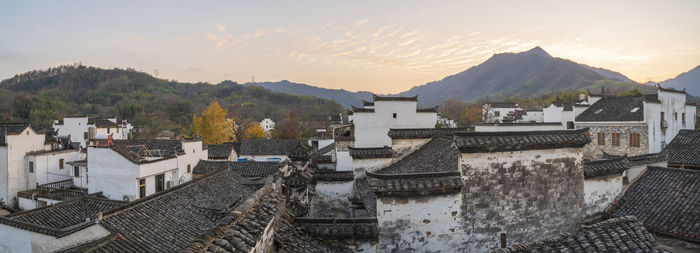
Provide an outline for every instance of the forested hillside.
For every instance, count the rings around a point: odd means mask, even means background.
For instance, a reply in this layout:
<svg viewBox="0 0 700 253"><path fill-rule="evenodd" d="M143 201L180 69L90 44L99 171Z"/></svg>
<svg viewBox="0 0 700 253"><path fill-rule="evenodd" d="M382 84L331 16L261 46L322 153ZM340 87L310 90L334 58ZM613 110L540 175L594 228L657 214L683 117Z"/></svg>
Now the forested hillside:
<svg viewBox="0 0 700 253"><path fill-rule="evenodd" d="M143 137L152 136L162 130L170 130L179 133L185 133L191 122L193 113L202 111L209 103L216 101L238 121L257 121L265 117L269 117L276 121L286 118L292 107L296 107L297 117L301 120L323 119L325 115L341 113L345 110L337 103L329 100L306 96L300 96L269 91L259 87L247 87L228 81L214 85L206 83L184 83L156 78L148 74L131 69L103 69L78 65L66 65L39 71L31 71L0 82L0 121L28 121L37 126L49 126L52 120L69 115L108 116L114 115L131 121L144 129Z"/></svg>

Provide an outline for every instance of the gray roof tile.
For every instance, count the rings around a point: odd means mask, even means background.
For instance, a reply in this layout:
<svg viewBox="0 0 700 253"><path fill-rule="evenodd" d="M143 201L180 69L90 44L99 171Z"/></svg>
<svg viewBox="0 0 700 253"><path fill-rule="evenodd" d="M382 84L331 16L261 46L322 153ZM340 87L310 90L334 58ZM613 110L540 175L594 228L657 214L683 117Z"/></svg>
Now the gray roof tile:
<svg viewBox="0 0 700 253"><path fill-rule="evenodd" d="M591 141L588 135L588 128L572 130L542 131L518 132L462 132L455 134L454 138L458 148L463 153L498 152L525 150L545 149L549 149L573 147L582 147Z"/></svg>
<svg viewBox="0 0 700 253"><path fill-rule="evenodd" d="M644 121L644 113L643 96L629 96L627 97L605 97L593 104L589 106L589 108L577 116L575 120L579 122L617 121ZM635 111L634 108L638 108Z"/></svg>

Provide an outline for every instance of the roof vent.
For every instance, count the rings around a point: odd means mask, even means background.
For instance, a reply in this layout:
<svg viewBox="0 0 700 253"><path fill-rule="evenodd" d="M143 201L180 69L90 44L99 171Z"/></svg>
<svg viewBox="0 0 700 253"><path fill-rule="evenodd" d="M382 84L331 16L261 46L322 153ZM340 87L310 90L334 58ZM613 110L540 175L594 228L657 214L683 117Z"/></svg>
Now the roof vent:
<svg viewBox="0 0 700 253"><path fill-rule="evenodd" d="M593 113L598 114L603 111L603 109L599 109L597 110Z"/></svg>
<svg viewBox="0 0 700 253"><path fill-rule="evenodd" d="M639 107L636 107L632 109L631 112L633 113L638 111L639 109Z"/></svg>

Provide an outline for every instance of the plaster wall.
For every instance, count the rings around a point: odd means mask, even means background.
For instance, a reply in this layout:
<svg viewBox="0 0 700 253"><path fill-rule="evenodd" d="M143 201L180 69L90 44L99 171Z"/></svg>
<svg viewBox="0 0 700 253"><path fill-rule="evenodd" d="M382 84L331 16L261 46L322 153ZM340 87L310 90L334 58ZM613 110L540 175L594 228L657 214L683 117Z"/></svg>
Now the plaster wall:
<svg viewBox="0 0 700 253"><path fill-rule="evenodd" d="M53 128L57 131L57 135L61 137L71 135L71 141L74 142L80 143L83 148L85 148L87 141L84 137L88 131L88 117L67 117L63 119L63 125L58 125L54 121Z"/></svg>
<svg viewBox="0 0 700 253"><path fill-rule="evenodd" d="M434 128L437 122L437 113L420 113L416 112L417 102L413 101L375 101L374 112L354 112L353 117L355 141L354 146L360 148L390 146L392 142L387 134L390 128ZM396 118L392 117L395 112Z"/></svg>
<svg viewBox="0 0 700 253"><path fill-rule="evenodd" d="M658 98L662 103L645 103L645 117L648 123L649 141L649 153L656 153L661 151L676 135L680 129L694 129L694 124L695 106L686 106L686 94L671 92L667 92L658 90ZM686 113L686 125L682 124L682 114ZM661 128L661 121L666 120L667 128ZM664 112L664 119L661 118L661 112Z"/></svg>
<svg viewBox="0 0 700 253"><path fill-rule="evenodd" d="M349 153L349 151L336 151L336 170L339 171L352 171L353 169L353 160Z"/></svg>
<svg viewBox="0 0 700 253"><path fill-rule="evenodd" d="M392 151L397 154L398 158L405 154L407 154L422 146L430 140L430 138L425 138L427 139L392 139Z"/></svg>
<svg viewBox="0 0 700 253"><path fill-rule="evenodd" d="M507 243L511 245L535 240L568 231L575 227L576 222L580 219L584 201L582 157L583 153L581 148L561 148L557 149L486 153L461 153L460 158L460 170L464 186L462 193L463 202L461 208L466 235L459 240L463 243L458 249L462 251L482 252L494 250L500 247L500 233L506 233Z"/></svg>
<svg viewBox="0 0 700 253"><path fill-rule="evenodd" d="M0 252L16 253L45 252L51 252L101 238L110 235L108 231L99 225L95 224L66 236L58 238L43 234L4 225L0 225Z"/></svg>
<svg viewBox="0 0 700 253"><path fill-rule="evenodd" d="M622 191L623 184L622 183L622 174L617 174L615 175L611 175L585 179L584 184L584 190L585 216L590 216L602 212L619 196Z"/></svg>
<svg viewBox="0 0 700 253"><path fill-rule="evenodd" d="M328 181L320 181L316 183L315 191L316 195L312 198L309 212L311 217L321 217L348 218L352 217L350 209L351 204L349 200L353 194L353 181L342 182Z"/></svg>
<svg viewBox="0 0 700 253"><path fill-rule="evenodd" d="M6 203L11 206L15 206L17 192L32 189L35 185L29 185L29 175L27 166L26 155L28 152L48 150L50 147L45 144L45 135L36 133L30 128L26 128L22 133L15 135L6 135L6 141L7 145L6 148L5 163L0 163L0 170L6 173L5 181L0 183L3 195L0 195L0 199L4 199Z"/></svg>
<svg viewBox="0 0 700 253"><path fill-rule="evenodd" d="M550 104L549 106L543 109L544 118L544 122L562 122L563 120L562 115L563 111L563 107L558 107L553 104Z"/></svg>
<svg viewBox="0 0 700 253"><path fill-rule="evenodd" d="M268 159L280 159L280 161L284 161L289 160L289 157L285 155L242 155L238 157L240 158L238 159L246 159L249 161L255 161L264 162L271 161Z"/></svg>
<svg viewBox="0 0 700 253"><path fill-rule="evenodd" d="M89 184L88 185L88 193L102 192L109 199L122 201L125 195L135 200L138 196L137 185L137 179L139 176L139 166L133 163L111 149L107 148L88 147L88 157L87 161L89 170L88 175Z"/></svg>
<svg viewBox="0 0 700 253"><path fill-rule="evenodd" d="M32 189L35 186L68 179L71 179L73 172L73 167L66 163L83 159L83 154L76 150L70 151L62 151L47 153L32 155L27 155L27 166L30 161L34 163L34 173L29 172L28 184ZM63 169L60 169L60 159L63 159Z"/></svg>
<svg viewBox="0 0 700 253"><path fill-rule="evenodd" d="M524 115L523 117L523 121L540 122L544 122L544 112L542 111L527 111L527 115Z"/></svg>
<svg viewBox="0 0 700 253"><path fill-rule="evenodd" d="M354 171L362 170L370 172L373 172L377 170L385 167L391 164L392 160L392 158L375 158L371 159L353 159L353 165Z"/></svg>
<svg viewBox="0 0 700 253"><path fill-rule="evenodd" d="M463 226L460 193L436 195L409 197L377 197L377 216L380 234L378 252L415 252L456 252L463 242L464 233L470 229Z"/></svg>

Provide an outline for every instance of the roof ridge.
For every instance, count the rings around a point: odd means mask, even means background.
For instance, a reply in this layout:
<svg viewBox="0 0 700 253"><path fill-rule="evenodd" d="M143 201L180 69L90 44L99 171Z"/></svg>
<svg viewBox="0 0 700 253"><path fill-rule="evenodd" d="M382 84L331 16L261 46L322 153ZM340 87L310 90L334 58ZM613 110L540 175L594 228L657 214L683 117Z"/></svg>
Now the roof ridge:
<svg viewBox="0 0 700 253"><path fill-rule="evenodd" d="M625 155L613 158L600 160L589 161L585 161L584 164L585 165L593 165L602 164L610 162L615 162L625 160L623 159L628 158L626 154Z"/></svg>
<svg viewBox="0 0 700 253"><path fill-rule="evenodd" d="M683 168L666 167L660 166L653 166L647 165L647 169L656 170L674 171L686 173L696 174L700 174L700 170L687 169Z"/></svg>
<svg viewBox="0 0 700 253"><path fill-rule="evenodd" d="M557 134L577 134L584 133L588 132L589 128L580 128L582 129L568 130L556 130L534 131L529 131L525 132L521 131L514 131L492 132L466 132L458 131L453 135L459 136L463 136L467 137L472 136L528 136L550 134L552 135Z"/></svg>

